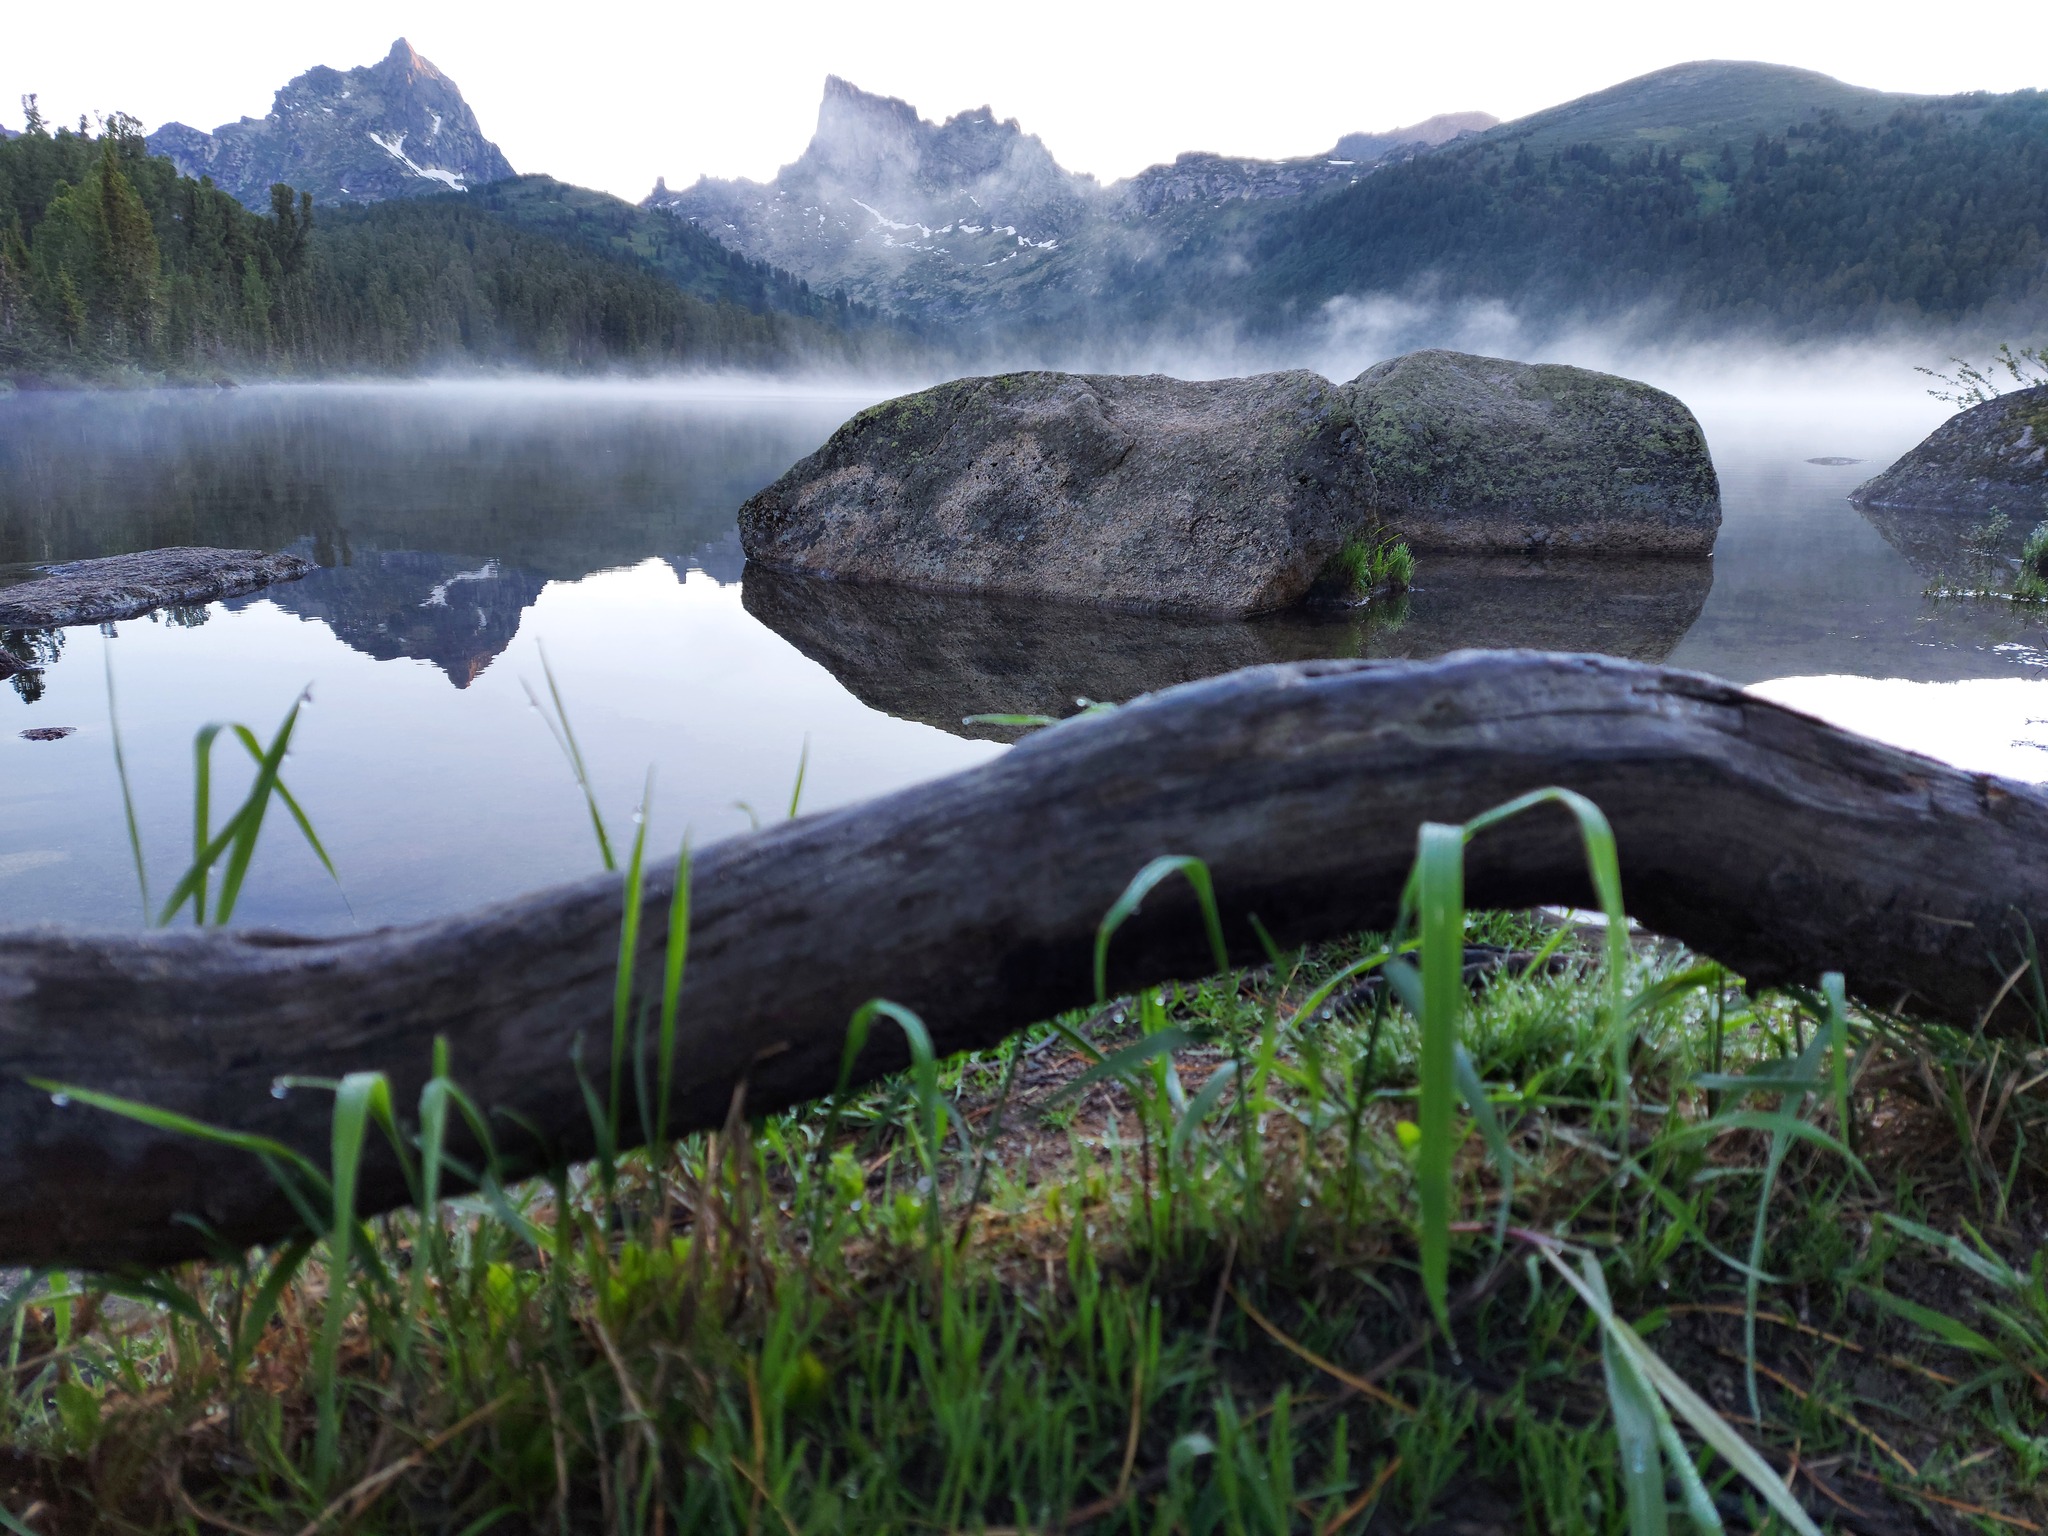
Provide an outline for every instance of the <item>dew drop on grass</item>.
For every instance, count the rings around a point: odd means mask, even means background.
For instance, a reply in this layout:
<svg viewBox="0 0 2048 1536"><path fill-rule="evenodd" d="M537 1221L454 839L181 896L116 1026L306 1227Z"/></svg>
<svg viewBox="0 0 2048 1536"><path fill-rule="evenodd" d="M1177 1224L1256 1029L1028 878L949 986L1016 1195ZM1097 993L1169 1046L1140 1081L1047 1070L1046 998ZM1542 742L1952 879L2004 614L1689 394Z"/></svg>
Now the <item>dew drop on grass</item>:
<svg viewBox="0 0 2048 1536"><path fill-rule="evenodd" d="M69 1106L72 1101L69 1095L65 1093L60 1092L51 1094L50 1101L53 1106L61 1108Z"/></svg>
<svg viewBox="0 0 2048 1536"><path fill-rule="evenodd" d="M270 1086L270 1096L274 1099L282 1100L286 1097L290 1087L284 1077L275 1078Z"/></svg>
<svg viewBox="0 0 2048 1536"><path fill-rule="evenodd" d="M1114 1010L1111 1015L1111 1022L1116 1025L1121 1025L1126 1022L1126 1016L1123 1009L1119 1008Z"/></svg>

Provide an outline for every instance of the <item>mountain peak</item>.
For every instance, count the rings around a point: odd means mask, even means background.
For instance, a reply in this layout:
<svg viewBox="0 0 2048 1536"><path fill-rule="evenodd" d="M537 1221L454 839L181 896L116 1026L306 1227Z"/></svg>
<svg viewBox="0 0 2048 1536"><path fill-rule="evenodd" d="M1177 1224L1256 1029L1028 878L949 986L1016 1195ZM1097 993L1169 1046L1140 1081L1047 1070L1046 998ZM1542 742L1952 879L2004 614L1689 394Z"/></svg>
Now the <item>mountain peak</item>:
<svg viewBox="0 0 2048 1536"><path fill-rule="evenodd" d="M211 175L217 184L250 207L267 209L271 184L283 182L312 193L317 202L363 202L455 191L509 178L514 172L497 146L486 138L456 85L400 36L378 63L343 71L316 65L277 91L268 117L224 125L209 134L172 122L149 137L151 150L169 156L185 175Z"/></svg>

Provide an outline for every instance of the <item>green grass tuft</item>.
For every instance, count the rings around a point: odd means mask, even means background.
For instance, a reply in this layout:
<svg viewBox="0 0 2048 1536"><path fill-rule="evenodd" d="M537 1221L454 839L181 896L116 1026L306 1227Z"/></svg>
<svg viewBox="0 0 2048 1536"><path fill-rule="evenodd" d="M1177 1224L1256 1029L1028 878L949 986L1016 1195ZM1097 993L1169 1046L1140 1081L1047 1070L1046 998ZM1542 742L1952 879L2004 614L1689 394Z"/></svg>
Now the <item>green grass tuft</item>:
<svg viewBox="0 0 2048 1536"><path fill-rule="evenodd" d="M1346 596L1361 599L1378 594L1392 595L1406 592L1412 584L1415 566L1413 555L1404 541L1383 534L1373 538L1357 534L1349 538L1331 562L1330 570Z"/></svg>

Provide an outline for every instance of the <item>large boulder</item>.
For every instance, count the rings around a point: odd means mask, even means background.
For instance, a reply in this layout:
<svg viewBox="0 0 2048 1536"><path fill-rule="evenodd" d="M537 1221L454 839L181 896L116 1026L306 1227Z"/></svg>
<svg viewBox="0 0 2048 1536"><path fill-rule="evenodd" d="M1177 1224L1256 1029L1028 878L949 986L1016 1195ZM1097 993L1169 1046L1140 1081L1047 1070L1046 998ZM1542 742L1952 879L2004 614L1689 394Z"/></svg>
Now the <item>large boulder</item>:
<svg viewBox="0 0 2048 1536"><path fill-rule="evenodd" d="M1345 387L1373 477L1373 507L1417 551L1707 555L1721 523L1718 480L1698 421L1678 398L1635 380L1565 365L1536 365L1432 349L1395 358L1371 367Z"/></svg>
<svg viewBox="0 0 2048 1536"><path fill-rule="evenodd" d="M1680 401L1642 384L1588 371L1429 351L1381 364L1342 388L1304 371L1208 382L1038 372L961 380L870 408L739 511L745 554L760 566L850 581L1047 598L1193 615L1245 616L1354 593L1345 551L1396 534L1417 550L1704 556L1719 526L1718 484L1698 424Z"/></svg>
<svg viewBox="0 0 2048 1536"><path fill-rule="evenodd" d="M2006 394L1958 413L1885 471L1858 488L1850 497L1858 506L1883 510L1943 511L1984 515L1997 511L2022 524L2048 516L2048 384Z"/></svg>
<svg viewBox="0 0 2048 1536"><path fill-rule="evenodd" d="M1059 598L1130 609L1240 616L1284 607L1307 597L1350 537L1370 528L1366 476L1343 394L1315 374L1298 371L1208 382L1036 372L960 380L873 407L842 426L823 447L740 508L739 527L748 559L770 567L845 580Z"/></svg>
<svg viewBox="0 0 2048 1536"><path fill-rule="evenodd" d="M41 629L134 618L165 607L201 604L258 590L275 582L296 580L316 568L312 562L288 553L184 547L133 553L54 566L44 578L0 589L0 629Z"/></svg>

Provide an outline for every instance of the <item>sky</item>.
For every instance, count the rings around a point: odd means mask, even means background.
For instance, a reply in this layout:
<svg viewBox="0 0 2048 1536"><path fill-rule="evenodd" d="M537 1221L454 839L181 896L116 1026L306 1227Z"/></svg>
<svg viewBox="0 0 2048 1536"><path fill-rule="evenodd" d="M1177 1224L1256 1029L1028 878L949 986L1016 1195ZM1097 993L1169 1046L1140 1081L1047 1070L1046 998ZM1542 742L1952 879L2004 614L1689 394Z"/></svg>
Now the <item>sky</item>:
<svg viewBox="0 0 2048 1536"><path fill-rule="evenodd" d="M316 63L346 68L379 60L400 35L454 80L513 166L639 199L659 174L678 187L703 174L765 178L804 149L827 73L909 101L930 119L986 104L1040 136L1063 165L1112 181L1189 149L1277 158L1326 150L1343 132L1381 130L1449 111L1484 110L1509 119L1670 64L1698 58L1754 59L1801 66L1885 90L1934 93L2048 86L2048 7L2035 0L1983 0L1960 26L1828 0L1727 0L1708 8L1610 0L1467 0L1454 8L1368 0L1296 0L1285 6L1061 0L994 6L951 0L792 0L542 5L526 0L353 0L346 5L217 0L200 11L149 0L101 0L86 14L69 7L14 5L0 37L0 124L21 127L20 94L35 91L51 121L120 109L153 129L174 118L202 128L267 111L273 90Z"/></svg>

